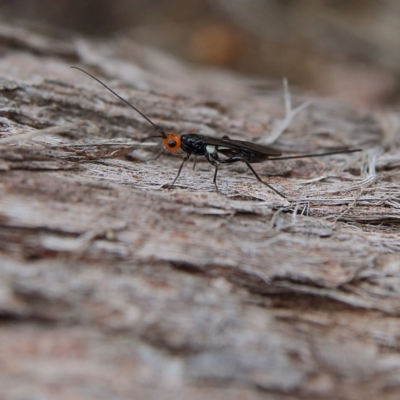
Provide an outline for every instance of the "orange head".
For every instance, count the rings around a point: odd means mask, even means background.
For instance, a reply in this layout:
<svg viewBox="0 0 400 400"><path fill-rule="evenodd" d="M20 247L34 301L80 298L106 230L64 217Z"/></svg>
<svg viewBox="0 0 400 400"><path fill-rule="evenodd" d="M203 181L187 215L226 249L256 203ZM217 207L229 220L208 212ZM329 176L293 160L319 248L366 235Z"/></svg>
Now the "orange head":
<svg viewBox="0 0 400 400"><path fill-rule="evenodd" d="M166 150L170 152L174 153L180 150L181 146L181 140L179 136L175 133L168 133L165 138L163 138L164 145Z"/></svg>

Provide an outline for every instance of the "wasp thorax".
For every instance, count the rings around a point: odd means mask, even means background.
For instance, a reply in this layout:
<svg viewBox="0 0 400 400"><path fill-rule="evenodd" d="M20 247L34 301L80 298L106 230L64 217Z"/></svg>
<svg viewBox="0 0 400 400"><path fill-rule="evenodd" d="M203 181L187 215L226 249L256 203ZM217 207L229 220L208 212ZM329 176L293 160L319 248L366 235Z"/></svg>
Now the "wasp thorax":
<svg viewBox="0 0 400 400"><path fill-rule="evenodd" d="M166 151L167 150L171 152L177 152L181 147L181 140L179 136L175 133L169 133L163 140Z"/></svg>

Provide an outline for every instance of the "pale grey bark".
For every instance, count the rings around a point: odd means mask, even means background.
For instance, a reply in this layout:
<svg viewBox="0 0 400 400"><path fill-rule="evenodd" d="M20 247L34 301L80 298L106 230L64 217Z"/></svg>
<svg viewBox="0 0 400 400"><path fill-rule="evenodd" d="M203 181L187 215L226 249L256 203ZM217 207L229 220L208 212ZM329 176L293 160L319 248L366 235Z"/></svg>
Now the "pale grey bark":
<svg viewBox="0 0 400 400"><path fill-rule="evenodd" d="M168 189L182 158L164 155L156 161L142 162L156 155L158 148L142 145L140 140L155 132L148 123L95 82L68 66L75 63L90 70L166 129L251 140L266 135L284 111L280 87L222 72L198 70L123 40L107 43L51 38L4 24L0 29L3 53L0 63L1 122L0 163L0 318L0 382L3 398L128 399L192 399L397 398L400 383L399 316L399 148L395 141L397 116L356 109L334 101L294 96L293 103L313 100L313 104L297 117L275 145L282 150L296 152L323 151L332 147L363 147L366 152L318 159L279 161L260 164L256 169L272 185L287 195L287 202L256 181L244 166L221 167L218 194L212 183L213 168L199 158L195 172L187 165L173 190ZM67 124L64 133L39 130Z"/></svg>

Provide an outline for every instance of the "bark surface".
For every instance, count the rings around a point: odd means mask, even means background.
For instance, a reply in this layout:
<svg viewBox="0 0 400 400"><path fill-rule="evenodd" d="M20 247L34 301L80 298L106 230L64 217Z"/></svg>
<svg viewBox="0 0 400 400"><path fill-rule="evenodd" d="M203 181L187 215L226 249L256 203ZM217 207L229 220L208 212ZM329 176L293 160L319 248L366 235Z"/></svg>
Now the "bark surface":
<svg viewBox="0 0 400 400"><path fill-rule="evenodd" d="M68 67L76 64L92 72L165 129L182 133L194 131L211 136L264 141L284 114L280 86L222 72L197 69L121 39L106 43L61 37L4 24L0 26L0 253L0 383L2 398L113 399L311 399L398 399L400 384L400 244L399 115L359 109L331 100L294 96L295 106L310 99L313 103L295 118L273 146L288 153L307 153L341 147L363 147L363 153L320 158L268 162L254 166L264 179L288 197L285 201L256 180L243 164L219 168L219 194L212 183L213 168L199 157L194 172L188 162L173 190L168 190L183 157L164 155L152 161L161 147L158 139L141 140L155 133L149 123L90 78Z"/></svg>

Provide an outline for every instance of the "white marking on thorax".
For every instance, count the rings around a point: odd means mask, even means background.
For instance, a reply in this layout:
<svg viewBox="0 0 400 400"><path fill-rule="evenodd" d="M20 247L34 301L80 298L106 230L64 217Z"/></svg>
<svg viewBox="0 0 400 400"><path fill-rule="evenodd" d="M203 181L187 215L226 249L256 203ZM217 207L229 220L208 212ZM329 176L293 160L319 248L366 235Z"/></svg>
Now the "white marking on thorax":
<svg viewBox="0 0 400 400"><path fill-rule="evenodd" d="M207 153L210 154L214 154L216 151L216 147L211 145L207 145L206 148Z"/></svg>

